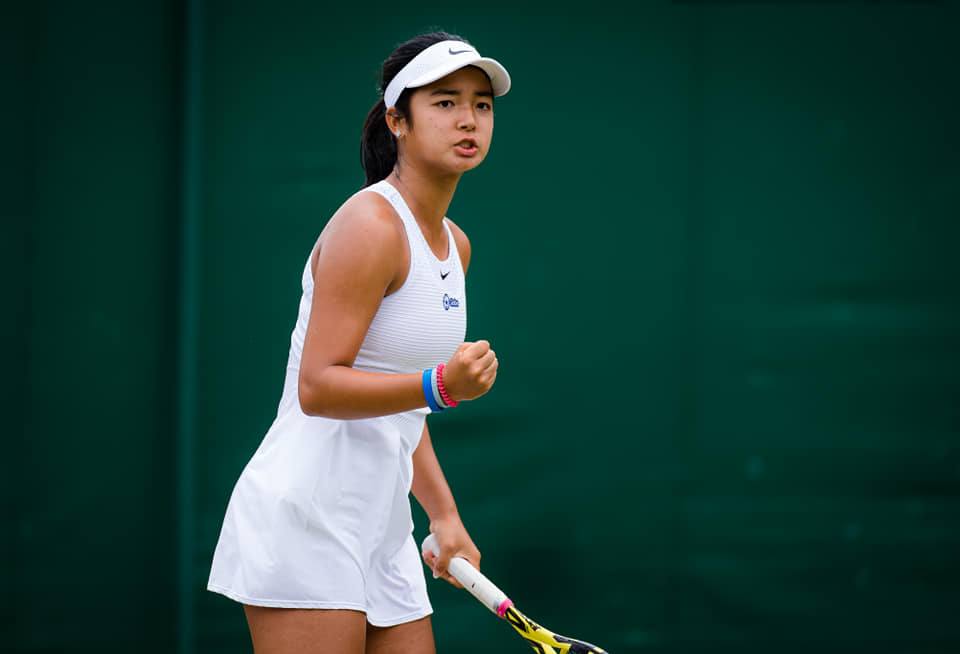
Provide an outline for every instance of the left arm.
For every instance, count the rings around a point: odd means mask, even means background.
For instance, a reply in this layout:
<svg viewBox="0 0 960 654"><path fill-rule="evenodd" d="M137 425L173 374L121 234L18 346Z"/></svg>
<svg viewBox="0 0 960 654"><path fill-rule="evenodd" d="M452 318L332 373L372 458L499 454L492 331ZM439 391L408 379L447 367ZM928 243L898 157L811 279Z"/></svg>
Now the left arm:
<svg viewBox="0 0 960 654"><path fill-rule="evenodd" d="M439 558L424 553L424 560L433 570L435 576L443 577L455 585L460 586L446 570L452 556L462 556L479 569L480 554L466 530L461 520L451 491L446 481L433 448L428 428L425 423L419 444L412 457L414 469L411 491L430 519L430 530L436 537L440 549Z"/></svg>

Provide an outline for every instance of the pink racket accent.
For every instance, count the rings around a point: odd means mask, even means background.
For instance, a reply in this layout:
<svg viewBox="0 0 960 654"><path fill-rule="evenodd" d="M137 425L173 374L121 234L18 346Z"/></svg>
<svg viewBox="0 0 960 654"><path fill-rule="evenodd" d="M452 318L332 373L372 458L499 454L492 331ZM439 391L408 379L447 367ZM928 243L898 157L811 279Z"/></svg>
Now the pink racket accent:
<svg viewBox="0 0 960 654"><path fill-rule="evenodd" d="M496 612L499 617L504 618L506 611L515 605L510 599L505 599L497 608Z"/></svg>

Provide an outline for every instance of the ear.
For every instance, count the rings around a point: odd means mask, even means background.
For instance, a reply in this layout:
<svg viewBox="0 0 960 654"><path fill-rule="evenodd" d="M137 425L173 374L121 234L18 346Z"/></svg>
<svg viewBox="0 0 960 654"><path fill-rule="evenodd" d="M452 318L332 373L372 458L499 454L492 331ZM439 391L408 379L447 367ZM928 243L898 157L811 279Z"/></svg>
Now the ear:
<svg viewBox="0 0 960 654"><path fill-rule="evenodd" d="M391 108L386 113L385 118L389 131L395 135L399 131L406 131L406 122L400 113L395 108Z"/></svg>

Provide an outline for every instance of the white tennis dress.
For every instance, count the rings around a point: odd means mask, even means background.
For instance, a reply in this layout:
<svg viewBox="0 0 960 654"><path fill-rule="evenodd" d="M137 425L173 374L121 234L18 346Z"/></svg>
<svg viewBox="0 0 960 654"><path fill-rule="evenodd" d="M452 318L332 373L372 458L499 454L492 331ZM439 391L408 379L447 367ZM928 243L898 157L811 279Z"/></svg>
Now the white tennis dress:
<svg viewBox="0 0 960 654"><path fill-rule="evenodd" d="M302 276L303 292L291 343L284 387L276 419L237 482L230 499L213 560L208 589L247 604L279 607L355 609L366 612L369 623L387 627L420 618L431 613L419 551L413 538L409 494L413 474L412 453L417 447L429 408L369 419L341 420L307 416L302 412L298 397L299 365L311 307L314 284L309 257ZM450 253L443 262L434 255L399 192L384 180L359 192L376 192L389 200L403 221L410 250L410 267L403 287L383 299L357 355L353 368L386 373L416 373L446 362L465 338L466 306L464 275L458 251L449 227L445 224Z"/></svg>

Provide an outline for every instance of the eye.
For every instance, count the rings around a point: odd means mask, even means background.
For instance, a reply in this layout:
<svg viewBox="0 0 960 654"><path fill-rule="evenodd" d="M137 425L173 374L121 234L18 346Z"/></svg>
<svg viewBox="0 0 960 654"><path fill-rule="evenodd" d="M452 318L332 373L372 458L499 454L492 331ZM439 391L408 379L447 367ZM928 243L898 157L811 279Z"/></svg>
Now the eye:
<svg viewBox="0 0 960 654"><path fill-rule="evenodd" d="M492 105L488 102L480 102L477 104L477 108L483 111L487 111L492 110Z"/></svg>
<svg viewBox="0 0 960 654"><path fill-rule="evenodd" d="M449 100L441 100L435 104L437 105L436 106L447 108L445 107L452 107L453 105L453 101Z"/></svg>

